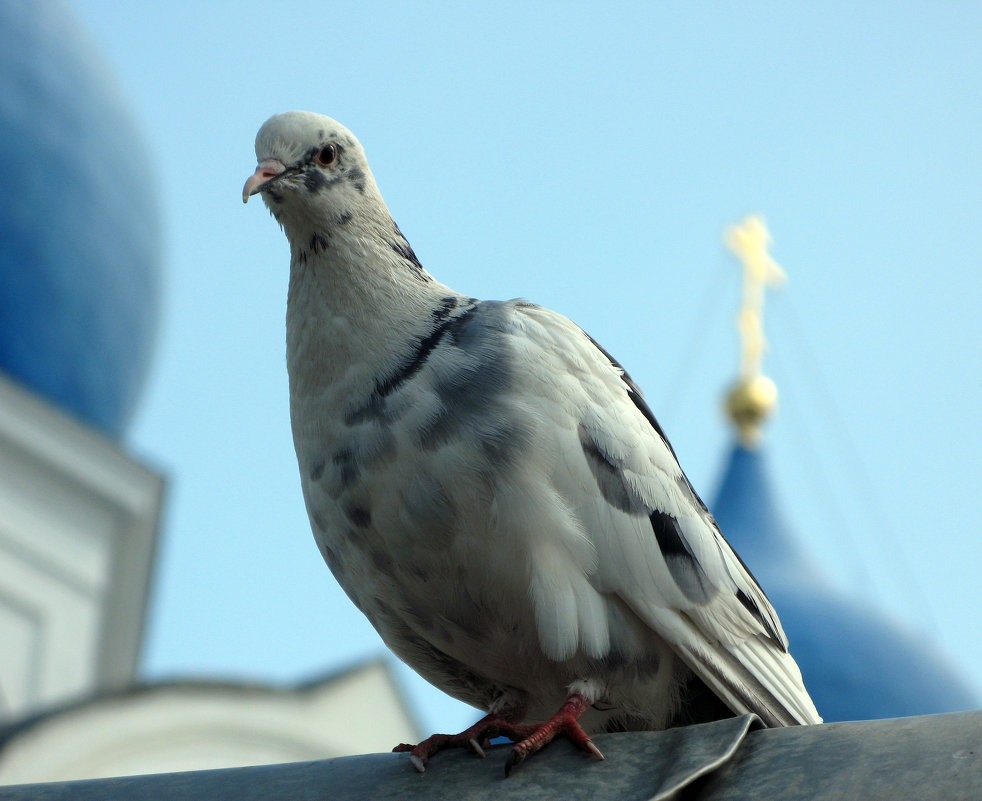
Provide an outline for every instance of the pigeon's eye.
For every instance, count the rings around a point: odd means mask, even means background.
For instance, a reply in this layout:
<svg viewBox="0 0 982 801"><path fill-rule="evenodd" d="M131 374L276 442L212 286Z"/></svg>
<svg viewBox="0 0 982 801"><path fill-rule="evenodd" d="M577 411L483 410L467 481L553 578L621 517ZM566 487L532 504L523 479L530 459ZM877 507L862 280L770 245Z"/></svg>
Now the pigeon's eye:
<svg viewBox="0 0 982 801"><path fill-rule="evenodd" d="M332 164L337 160L338 152L337 146L333 144L327 144L320 149L315 157L317 162L318 163L323 166L328 166Z"/></svg>

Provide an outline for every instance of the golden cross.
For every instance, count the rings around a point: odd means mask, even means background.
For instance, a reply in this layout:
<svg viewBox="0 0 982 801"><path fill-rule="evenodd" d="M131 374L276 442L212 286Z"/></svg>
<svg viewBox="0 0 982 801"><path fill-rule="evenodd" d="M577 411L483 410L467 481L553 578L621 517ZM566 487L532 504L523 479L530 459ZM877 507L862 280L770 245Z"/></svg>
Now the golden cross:
<svg viewBox="0 0 982 801"><path fill-rule="evenodd" d="M777 287L786 280L786 274L767 252L771 238L762 217L750 215L739 225L730 226L726 232L726 244L741 262L743 269L743 295L737 323L741 339L741 380L748 381L761 374L761 366L766 344L763 328L764 287Z"/></svg>

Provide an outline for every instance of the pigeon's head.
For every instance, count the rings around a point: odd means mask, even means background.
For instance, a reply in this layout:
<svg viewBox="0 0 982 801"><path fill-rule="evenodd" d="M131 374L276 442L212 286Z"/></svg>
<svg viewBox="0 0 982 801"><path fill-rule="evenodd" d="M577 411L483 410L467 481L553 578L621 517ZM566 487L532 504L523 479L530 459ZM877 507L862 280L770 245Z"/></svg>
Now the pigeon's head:
<svg viewBox="0 0 982 801"><path fill-rule="evenodd" d="M309 112L294 111L272 116L259 130L255 145L258 167L243 187L243 203L253 195L260 194L273 215L287 230L307 224L322 225L329 220L348 218L362 207L377 204L377 189L360 144L344 126L329 117Z"/></svg>

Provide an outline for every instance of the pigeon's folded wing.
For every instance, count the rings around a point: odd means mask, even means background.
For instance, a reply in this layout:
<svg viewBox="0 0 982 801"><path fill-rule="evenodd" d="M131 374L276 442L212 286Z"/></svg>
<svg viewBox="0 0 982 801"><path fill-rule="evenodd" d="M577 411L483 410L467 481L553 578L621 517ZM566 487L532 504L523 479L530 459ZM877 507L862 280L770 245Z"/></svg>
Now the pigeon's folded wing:
<svg viewBox="0 0 982 801"><path fill-rule="evenodd" d="M802 682L775 611L754 577L722 536L715 521L685 477L671 447L637 387L620 365L582 330L561 315L525 303L517 307L515 341L531 364L550 364L558 370L536 370L525 380L541 384L536 394L545 399L563 393L555 412L564 472L556 478L597 550L596 572L589 579L598 590L619 596L644 622L664 638L686 664L737 713L754 712L770 726L822 722ZM561 374L566 386L557 389L556 374Z"/></svg>

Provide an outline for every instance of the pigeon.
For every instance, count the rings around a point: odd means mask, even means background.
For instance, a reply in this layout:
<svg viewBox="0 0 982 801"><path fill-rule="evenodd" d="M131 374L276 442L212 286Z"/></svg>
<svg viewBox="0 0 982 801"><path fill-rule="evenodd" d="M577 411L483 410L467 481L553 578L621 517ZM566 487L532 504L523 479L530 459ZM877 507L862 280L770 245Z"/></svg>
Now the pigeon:
<svg viewBox="0 0 982 801"><path fill-rule="evenodd" d="M568 318L525 300L481 301L443 285L426 270L387 209L360 144L348 129L325 115L297 111L271 116L257 133L257 169L243 187L243 202L258 193L289 239L290 257L286 334L292 429L306 509L319 550L338 582L392 651L434 686L487 714L459 735L436 734L417 744L399 744L419 771L443 748L462 747L482 756L490 738L513 739L505 773L561 734L595 758L604 758L589 735L603 731L660 729L754 713L769 727L820 723L774 608L680 468L676 455L635 381L608 352Z"/></svg>

